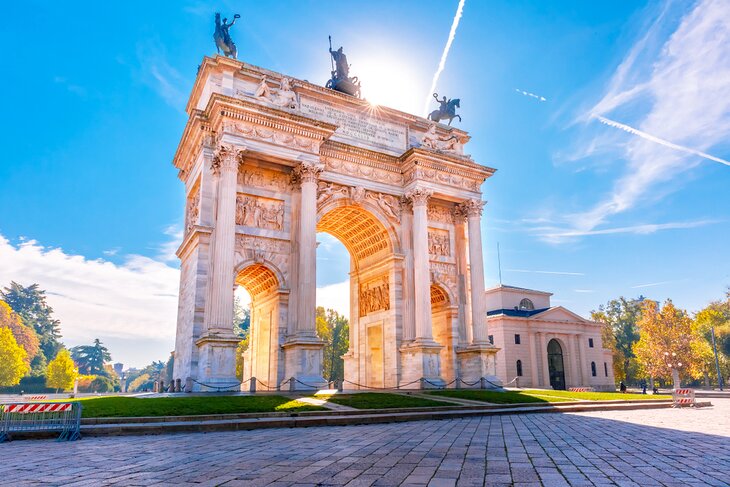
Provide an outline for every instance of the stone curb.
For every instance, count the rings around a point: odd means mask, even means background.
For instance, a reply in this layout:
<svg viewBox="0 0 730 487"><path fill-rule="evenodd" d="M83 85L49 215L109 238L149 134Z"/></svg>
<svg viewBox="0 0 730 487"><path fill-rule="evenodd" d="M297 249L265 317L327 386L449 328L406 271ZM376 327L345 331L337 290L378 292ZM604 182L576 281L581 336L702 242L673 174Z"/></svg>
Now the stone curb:
<svg viewBox="0 0 730 487"><path fill-rule="evenodd" d="M498 404L468 405L461 405L451 404L447 406L402 408L391 408L364 410L342 410L287 412L248 413L172 416L122 417L90 418L82 418L81 425L91 425L149 423L171 423L268 418L304 418L314 416L350 416L373 415L388 415L400 413L419 413L439 411L488 411L529 407L574 406L620 405L650 402L656 404L671 404L671 399L661 400L645 400L641 401L631 400L575 401L556 402L540 404L532 403Z"/></svg>
<svg viewBox="0 0 730 487"><path fill-rule="evenodd" d="M109 436L152 435L176 433L233 431L272 428L285 428L379 424L412 421L456 419L471 417L517 414L544 413L571 413L593 411L637 410L652 409L671 409L671 402L659 401L623 401L615 402L607 404L591 404L587 403L575 404L555 403L537 406L513 405L509 407L473 408L449 410L431 408L427 411L405 412L387 412L377 409L377 413L356 411L357 414L330 414L334 411L321 412L308 416L250 417L242 418L208 420L186 421L160 421L141 423L88 424L81 427L82 436ZM13 434L13 438L54 438L58 435L51 432L37 432L33 433ZM711 402L697 402L698 407L712 406ZM333 413L350 413L342 411Z"/></svg>

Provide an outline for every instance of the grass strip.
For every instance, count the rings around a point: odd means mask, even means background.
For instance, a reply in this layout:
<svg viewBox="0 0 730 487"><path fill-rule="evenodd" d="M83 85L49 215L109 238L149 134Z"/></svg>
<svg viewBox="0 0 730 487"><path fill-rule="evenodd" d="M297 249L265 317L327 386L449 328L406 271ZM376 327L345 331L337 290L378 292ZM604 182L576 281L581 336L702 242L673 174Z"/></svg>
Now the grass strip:
<svg viewBox="0 0 730 487"><path fill-rule="evenodd" d="M541 403L556 402L566 401L565 398L550 396L540 396L514 391L507 391L503 392L486 390L440 390L427 392L432 395L479 401L497 404Z"/></svg>
<svg viewBox="0 0 730 487"><path fill-rule="evenodd" d="M81 399L83 406L82 416L85 418L114 417L172 416L247 413L323 411L327 408L312 405L280 396L229 396L205 397L193 396L195 397L169 398L97 397Z"/></svg>
<svg viewBox="0 0 730 487"><path fill-rule="evenodd" d="M351 407L357 409L377 409L400 408L453 406L453 404L443 402L424 398L397 394L364 392L355 394L317 394L314 398L322 399L335 404Z"/></svg>
<svg viewBox="0 0 730 487"><path fill-rule="evenodd" d="M534 395L557 397L568 399L581 400L590 400L594 401L605 400L628 400L632 401L639 400L665 400L671 397L664 395L656 395L628 393L606 392L574 392L559 390L543 390L539 389L535 390L528 389L523 391L525 394Z"/></svg>

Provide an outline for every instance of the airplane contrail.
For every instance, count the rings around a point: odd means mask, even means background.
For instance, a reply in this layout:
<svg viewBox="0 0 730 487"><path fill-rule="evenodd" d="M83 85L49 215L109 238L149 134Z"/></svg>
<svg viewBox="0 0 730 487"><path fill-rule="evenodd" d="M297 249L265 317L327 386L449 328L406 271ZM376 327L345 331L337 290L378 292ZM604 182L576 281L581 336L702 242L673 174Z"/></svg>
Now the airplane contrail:
<svg viewBox="0 0 730 487"><path fill-rule="evenodd" d="M700 151L673 143L642 131L627 125L598 115L594 115L601 123L627 132L664 146L690 154L699 156L712 161L718 162L725 165L730 166L730 161L725 160Z"/></svg>
<svg viewBox="0 0 730 487"><path fill-rule="evenodd" d="M434 93L439 78L445 66L445 63L455 36L462 14L465 2L465 0L460 0L457 9L456 13L453 19L449 35L443 51L441 57L437 70L434 75L431 86L426 98L423 111L423 117L427 116L428 112L428 106L432 99L432 93Z"/></svg>

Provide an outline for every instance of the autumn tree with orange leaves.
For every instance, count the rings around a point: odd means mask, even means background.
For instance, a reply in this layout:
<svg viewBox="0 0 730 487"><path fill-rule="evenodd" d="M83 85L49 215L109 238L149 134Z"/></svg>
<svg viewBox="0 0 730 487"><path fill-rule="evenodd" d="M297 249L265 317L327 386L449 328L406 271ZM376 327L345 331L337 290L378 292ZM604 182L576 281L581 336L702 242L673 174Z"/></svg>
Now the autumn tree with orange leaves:
<svg viewBox="0 0 730 487"><path fill-rule="evenodd" d="M692 346L693 338L693 332L692 321L685 311L675 307L671 300L667 300L661 308L657 302L650 300L645 300L642 305L642 311L641 318L637 324L640 336L639 340L635 344L633 350L639 364L645 374L653 378L670 379L672 372L669 364L678 369L681 376L687 376L693 368L696 360L695 351Z"/></svg>

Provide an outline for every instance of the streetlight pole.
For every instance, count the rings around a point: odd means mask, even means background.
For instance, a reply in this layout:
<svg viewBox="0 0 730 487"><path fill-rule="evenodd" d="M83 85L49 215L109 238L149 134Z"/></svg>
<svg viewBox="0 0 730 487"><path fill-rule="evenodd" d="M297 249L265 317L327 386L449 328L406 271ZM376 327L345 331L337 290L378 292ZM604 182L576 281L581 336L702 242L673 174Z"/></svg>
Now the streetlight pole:
<svg viewBox="0 0 730 487"><path fill-rule="evenodd" d="M711 329L711 333L713 349L715 361L717 377L718 379L718 383L720 391L723 391L723 379L720 370L718 355L716 344L716 340L714 326Z"/></svg>

